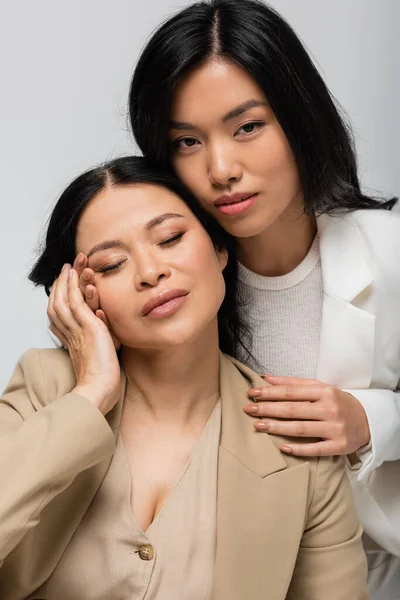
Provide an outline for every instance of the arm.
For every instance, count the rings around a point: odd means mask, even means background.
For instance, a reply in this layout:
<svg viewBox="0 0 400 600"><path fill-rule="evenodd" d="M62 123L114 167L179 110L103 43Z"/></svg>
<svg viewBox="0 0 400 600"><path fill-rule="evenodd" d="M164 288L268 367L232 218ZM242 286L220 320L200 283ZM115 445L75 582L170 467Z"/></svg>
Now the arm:
<svg viewBox="0 0 400 600"><path fill-rule="evenodd" d="M104 322L87 307L79 290L77 273L67 264L51 289L48 311L52 329L68 348L69 356L61 355L64 359L47 364L48 378L44 376L39 352L29 353L22 358L0 403L0 476L3 488L0 495L0 561L16 546L26 532L38 523L41 510L58 494L71 484L77 474L112 454L115 440L103 415L109 412L118 401L120 386L120 368L113 341Z"/></svg>
<svg viewBox="0 0 400 600"><path fill-rule="evenodd" d="M368 389L364 390L348 390L351 394L359 400L363 407L368 420L371 438L371 442L365 449L361 448L356 454L355 461L353 460L347 464L352 480L353 476L357 482L363 482L368 486L368 478L374 470L381 466L384 461L400 460L400 392L383 389Z"/></svg>
<svg viewBox="0 0 400 600"><path fill-rule="evenodd" d="M318 458L314 476L315 483L314 492L309 508L307 521L288 594L286 600L365 600L369 598L367 588L367 567L361 540L362 531L356 515L351 488L344 472L342 459L338 457Z"/></svg>
<svg viewBox="0 0 400 600"><path fill-rule="evenodd" d="M27 531L38 523L41 511L58 494L68 487L79 473L110 456L114 449L114 438L110 427L97 407L87 399L75 393L68 393L47 404L45 397L46 387L40 357L40 351L29 351L21 359L4 394L0 399L0 478L2 482L0 497L0 562L17 545Z"/></svg>

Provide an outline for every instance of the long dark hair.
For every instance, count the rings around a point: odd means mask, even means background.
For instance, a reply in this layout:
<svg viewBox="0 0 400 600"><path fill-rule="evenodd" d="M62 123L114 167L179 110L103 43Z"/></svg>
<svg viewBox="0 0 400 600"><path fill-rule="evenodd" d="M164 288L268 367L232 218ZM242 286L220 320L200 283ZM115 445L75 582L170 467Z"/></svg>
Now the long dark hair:
<svg viewBox="0 0 400 600"><path fill-rule="evenodd" d="M132 79L129 100L129 111L132 131L144 155L164 169L171 169L168 141L168 126L172 96L177 86L189 72L214 57L222 57L238 65L250 74L265 94L288 140L296 160L303 191L306 213L316 214L375 208L391 209L396 202L396 198L384 201L363 194L360 189L354 143L349 126L341 115L328 89L298 37L286 21L272 8L257 0L210 0L197 2L180 11L159 27L149 40L140 57Z"/></svg>
<svg viewBox="0 0 400 600"><path fill-rule="evenodd" d="M162 186L181 198L194 214L209 235L216 250L227 250L229 258L224 273L226 288L226 294L218 314L219 340L221 350L236 357L239 351L250 356L248 345L250 332L239 314L239 301L237 293L237 265L234 255L235 241L201 206L195 198L180 181L170 174L164 173L147 162L144 158L128 156L115 159L85 172L72 181L61 195L53 210L48 223L44 246L36 263L29 274L29 280L38 286L43 286L47 294L65 263L73 264L76 254L76 234L79 221L83 211L89 202L100 192L110 186L122 186L134 184L150 184Z"/></svg>

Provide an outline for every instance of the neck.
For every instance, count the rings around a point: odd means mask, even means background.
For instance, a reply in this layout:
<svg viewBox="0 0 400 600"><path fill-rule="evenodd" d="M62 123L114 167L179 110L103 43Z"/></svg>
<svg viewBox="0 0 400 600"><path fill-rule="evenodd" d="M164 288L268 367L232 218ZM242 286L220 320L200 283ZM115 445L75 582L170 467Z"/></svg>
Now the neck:
<svg viewBox="0 0 400 600"><path fill-rule="evenodd" d="M150 419L155 423L171 424L181 427L197 422L206 422L219 398L219 356L217 320L215 320L202 335L187 343L160 350L123 348L122 355L122 365L127 378L127 390L125 404L142 419Z"/></svg>
<svg viewBox="0 0 400 600"><path fill-rule="evenodd" d="M250 270L260 275L273 277L285 275L297 267L306 256L311 246L317 230L315 215L305 215L303 208L292 203L277 221L260 234L252 237L239 239L239 249L238 258L243 265Z"/></svg>

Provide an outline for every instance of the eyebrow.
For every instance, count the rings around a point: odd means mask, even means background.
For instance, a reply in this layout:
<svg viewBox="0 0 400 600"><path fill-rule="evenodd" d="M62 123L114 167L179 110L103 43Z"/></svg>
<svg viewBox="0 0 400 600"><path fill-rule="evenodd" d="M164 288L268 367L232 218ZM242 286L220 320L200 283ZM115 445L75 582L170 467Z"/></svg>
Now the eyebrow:
<svg viewBox="0 0 400 600"><path fill-rule="evenodd" d="M243 114L252 108L263 106L268 106L267 102L260 100L250 99L237 106L224 115L221 120L224 123ZM170 128L173 129L183 130L184 129L195 129L195 126L193 124L186 122L170 121Z"/></svg>
<svg viewBox="0 0 400 600"><path fill-rule="evenodd" d="M102 242L96 245L91 249L87 255L87 258L89 258L94 254L98 252L103 251L114 248L120 248L127 249L127 246L120 240L116 239ZM165 221L174 218L184 218L184 216L180 214L176 213L165 213L150 220L145 226L146 231L149 231L155 227L161 224Z"/></svg>
<svg viewBox="0 0 400 600"><path fill-rule="evenodd" d="M147 223L145 227L146 230L149 231L155 227L163 223L164 221L175 218L183 218L185 217L181 214L175 213L165 213L163 214L158 216L154 218Z"/></svg>
<svg viewBox="0 0 400 600"><path fill-rule="evenodd" d="M91 249L87 255L87 258L89 258L94 254L101 251L107 250L113 248L125 248L126 250L126 245L121 242L123 241L117 240L109 240L100 243L96 245Z"/></svg>

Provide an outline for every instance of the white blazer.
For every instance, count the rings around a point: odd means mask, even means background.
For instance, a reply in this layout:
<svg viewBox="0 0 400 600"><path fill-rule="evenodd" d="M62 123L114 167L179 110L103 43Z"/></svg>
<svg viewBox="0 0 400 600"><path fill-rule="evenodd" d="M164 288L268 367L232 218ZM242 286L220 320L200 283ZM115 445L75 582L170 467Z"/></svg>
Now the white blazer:
<svg viewBox="0 0 400 600"><path fill-rule="evenodd" d="M324 295L319 360L317 371L317 379L350 392L363 404L368 420L371 433L371 443L369 449L358 453L361 462L352 468L348 464L348 472L353 488L359 516L366 532L380 545L391 553L400 556L400 391L400 335L400 214L383 210L363 210L341 217L322 215L317 220L320 242L320 250Z"/></svg>

